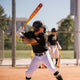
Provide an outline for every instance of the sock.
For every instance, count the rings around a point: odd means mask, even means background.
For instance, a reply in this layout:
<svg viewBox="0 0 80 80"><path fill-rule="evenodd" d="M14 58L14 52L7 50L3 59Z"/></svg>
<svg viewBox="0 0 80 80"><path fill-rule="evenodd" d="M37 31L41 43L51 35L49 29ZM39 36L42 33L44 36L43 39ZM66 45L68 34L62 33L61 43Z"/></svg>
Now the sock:
<svg viewBox="0 0 80 80"><path fill-rule="evenodd" d="M56 66L58 62L58 58L56 58Z"/></svg>

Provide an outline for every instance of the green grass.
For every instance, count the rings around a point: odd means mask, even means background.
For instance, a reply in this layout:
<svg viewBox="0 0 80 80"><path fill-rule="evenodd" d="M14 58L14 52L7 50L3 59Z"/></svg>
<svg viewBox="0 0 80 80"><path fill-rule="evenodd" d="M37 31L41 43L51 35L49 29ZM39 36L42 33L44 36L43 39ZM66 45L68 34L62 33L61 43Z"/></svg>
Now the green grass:
<svg viewBox="0 0 80 80"><path fill-rule="evenodd" d="M16 58L30 58L31 57L31 53L30 50L16 50ZM64 59L73 59L74 55L74 51L72 50L62 50L61 53L61 58ZM11 56L12 52L11 50L5 50L4 53L4 58L11 58L12 54Z"/></svg>
<svg viewBox="0 0 80 80"><path fill-rule="evenodd" d="M31 53L30 50L16 50L16 58L30 58ZM10 50L5 50L4 53L4 58L11 58L12 56L12 51Z"/></svg>
<svg viewBox="0 0 80 80"><path fill-rule="evenodd" d="M64 59L73 59L74 57L74 51L72 50L62 50L61 53L61 58Z"/></svg>

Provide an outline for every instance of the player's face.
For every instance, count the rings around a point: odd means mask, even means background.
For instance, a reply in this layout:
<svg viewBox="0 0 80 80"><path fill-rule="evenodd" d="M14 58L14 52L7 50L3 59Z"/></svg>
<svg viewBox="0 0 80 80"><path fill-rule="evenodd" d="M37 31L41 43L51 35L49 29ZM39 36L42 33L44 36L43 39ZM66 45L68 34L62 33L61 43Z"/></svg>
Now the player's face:
<svg viewBox="0 0 80 80"><path fill-rule="evenodd" d="M40 27L38 31L35 32L36 31L34 31L36 35L40 34L38 33L43 33L44 28L42 27Z"/></svg>
<svg viewBox="0 0 80 80"><path fill-rule="evenodd" d="M39 33L43 33L44 28L42 27L39 28Z"/></svg>
<svg viewBox="0 0 80 80"><path fill-rule="evenodd" d="M44 28L43 27L37 28L33 27L34 32L43 33Z"/></svg>
<svg viewBox="0 0 80 80"><path fill-rule="evenodd" d="M39 28L37 28L33 27L34 32L38 32L39 30Z"/></svg>
<svg viewBox="0 0 80 80"><path fill-rule="evenodd" d="M57 32L52 32L53 35L56 35Z"/></svg>

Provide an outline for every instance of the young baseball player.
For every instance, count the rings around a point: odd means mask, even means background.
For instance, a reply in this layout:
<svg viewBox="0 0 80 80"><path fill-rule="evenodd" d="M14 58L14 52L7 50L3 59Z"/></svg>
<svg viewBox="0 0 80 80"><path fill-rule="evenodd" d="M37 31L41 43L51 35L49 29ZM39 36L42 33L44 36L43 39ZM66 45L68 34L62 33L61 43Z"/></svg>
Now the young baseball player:
<svg viewBox="0 0 80 80"><path fill-rule="evenodd" d="M58 48L61 48L56 35L57 31L55 28L52 28L51 33L48 37L48 46L50 47L50 51L52 60L53 62L54 54L56 58L55 61L56 61L55 66L59 66L58 65L59 51Z"/></svg>
<svg viewBox="0 0 80 80"><path fill-rule="evenodd" d="M53 74L56 78L58 80L63 80L62 77L59 72L54 66L50 56L48 50L46 46L46 41L44 35L44 30L43 23L40 21L35 21L32 26L33 26L34 31L32 32L27 32L23 34L23 37L20 33L20 36L26 43L31 44L33 49L34 55L34 56L30 65L28 69L25 73L26 77L26 80L31 80L31 78L34 72L40 65L42 63L49 69L52 74L53 72Z"/></svg>

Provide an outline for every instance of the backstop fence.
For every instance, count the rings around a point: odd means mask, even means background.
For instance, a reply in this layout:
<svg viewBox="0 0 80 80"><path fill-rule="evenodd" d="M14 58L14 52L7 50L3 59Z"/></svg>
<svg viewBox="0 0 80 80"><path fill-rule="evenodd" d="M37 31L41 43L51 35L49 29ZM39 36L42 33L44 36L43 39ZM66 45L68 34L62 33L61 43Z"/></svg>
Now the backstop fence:
<svg viewBox="0 0 80 80"><path fill-rule="evenodd" d="M73 59L74 59L74 33L60 33L57 35L58 39L58 40L62 48L61 53L61 57L62 61L64 59L70 59L68 60ZM28 44L23 41L17 41L16 44L16 66L25 65L30 64L32 56L33 57L34 56L32 52L32 48L30 44ZM6 40L8 39L6 39L4 43L5 43L3 48L2 46L3 44L3 36L0 40L1 41L0 44L0 59L3 60L3 55L4 57L4 63L1 65L12 65L12 43L11 39ZM76 64L76 59L72 62L68 61L72 64ZM4 50L4 56L3 53L3 49ZM2 33L3 32L1 32L0 37ZM5 47L5 51L4 48L4 47ZM63 62L66 64L64 61ZM7 64L6 62L7 60Z"/></svg>

